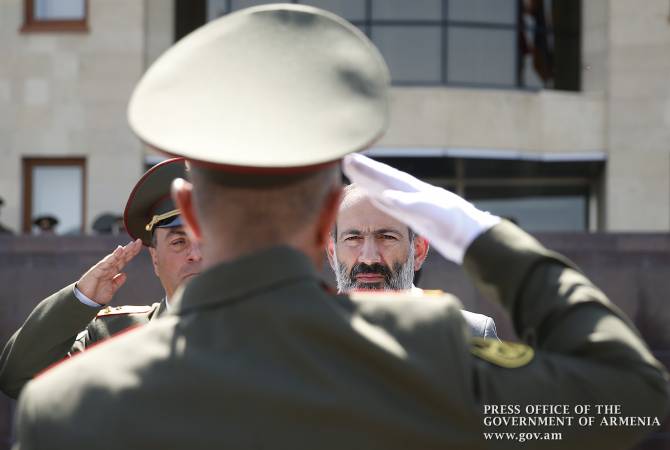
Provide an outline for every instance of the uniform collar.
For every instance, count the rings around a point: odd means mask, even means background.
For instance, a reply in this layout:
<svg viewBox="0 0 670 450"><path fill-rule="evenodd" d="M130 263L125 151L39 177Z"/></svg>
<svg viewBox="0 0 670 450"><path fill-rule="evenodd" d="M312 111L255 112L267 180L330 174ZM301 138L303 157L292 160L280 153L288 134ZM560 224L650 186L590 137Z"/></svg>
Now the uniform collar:
<svg viewBox="0 0 670 450"><path fill-rule="evenodd" d="M212 267L203 272L177 291L170 301L170 312L178 314L205 307L248 298L259 292L266 292L284 284L291 283L301 280L312 279L318 283L320 278L313 264L305 254L288 246L276 246L239 258L232 262L222 263Z"/></svg>
<svg viewBox="0 0 670 450"><path fill-rule="evenodd" d="M168 313L167 297L163 297L160 302L152 304L156 307L149 313L149 320L153 320L162 316Z"/></svg>

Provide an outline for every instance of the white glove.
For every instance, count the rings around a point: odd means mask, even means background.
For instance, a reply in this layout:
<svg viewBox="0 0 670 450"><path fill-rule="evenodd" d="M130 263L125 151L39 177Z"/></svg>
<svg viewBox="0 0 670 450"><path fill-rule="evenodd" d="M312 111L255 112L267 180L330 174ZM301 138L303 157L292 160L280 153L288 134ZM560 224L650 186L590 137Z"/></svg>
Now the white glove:
<svg viewBox="0 0 670 450"><path fill-rule="evenodd" d="M446 258L461 265L467 248L477 236L500 222L500 217L479 210L473 205L457 195L419 180L408 174L359 154L351 154L344 157L343 170L346 175L369 195L374 205L389 215L406 224L416 232L429 240L435 249Z"/></svg>

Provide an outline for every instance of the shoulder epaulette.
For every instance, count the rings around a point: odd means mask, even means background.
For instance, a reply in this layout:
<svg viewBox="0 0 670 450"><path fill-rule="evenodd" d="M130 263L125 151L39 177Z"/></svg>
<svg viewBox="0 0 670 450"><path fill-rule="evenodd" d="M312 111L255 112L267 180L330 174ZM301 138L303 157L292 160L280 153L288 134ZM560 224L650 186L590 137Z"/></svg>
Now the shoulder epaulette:
<svg viewBox="0 0 670 450"><path fill-rule="evenodd" d="M438 298L451 297L450 295L441 290L434 290L412 289L410 290L389 291L377 290L357 290L349 292L349 298L356 300L374 300L378 299L401 300L409 299L432 298Z"/></svg>
<svg viewBox="0 0 670 450"><path fill-rule="evenodd" d="M148 313L153 309L153 305L127 305L123 306L118 306L114 307L108 306L104 308L97 313L96 317L103 317L117 315L139 314L144 313Z"/></svg>
<svg viewBox="0 0 670 450"><path fill-rule="evenodd" d="M507 368L518 368L526 365L531 362L534 357L534 350L530 346L520 343L501 341L495 339L476 337L472 337L470 350L473 355L497 366Z"/></svg>

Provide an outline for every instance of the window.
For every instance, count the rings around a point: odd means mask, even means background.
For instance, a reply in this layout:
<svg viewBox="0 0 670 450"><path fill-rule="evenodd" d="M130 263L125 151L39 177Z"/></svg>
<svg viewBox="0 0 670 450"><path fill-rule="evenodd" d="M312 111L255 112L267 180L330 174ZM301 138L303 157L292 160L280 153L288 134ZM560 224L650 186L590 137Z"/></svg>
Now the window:
<svg viewBox="0 0 670 450"><path fill-rule="evenodd" d="M88 7L88 0L24 0L25 4L25 11L24 24L21 31L27 32L40 31L88 31L87 23Z"/></svg>
<svg viewBox="0 0 670 450"><path fill-rule="evenodd" d="M301 3L311 5L319 8L328 10L352 22L363 22L366 18L366 1L336 0L305 0L298 3Z"/></svg>
<svg viewBox="0 0 670 450"><path fill-rule="evenodd" d="M447 85L508 88L580 90L580 54L581 0L300 0L294 0L293 3L313 5L333 12L345 18L361 29L379 48L388 63L394 85ZM268 0L207 0L207 16L209 20L242 8L259 4L276 3Z"/></svg>
<svg viewBox="0 0 670 450"><path fill-rule="evenodd" d="M418 83L423 84L440 83L442 78L442 70L440 66L441 56L441 50L440 41L441 31L439 26L374 26L371 31L373 40L385 58L395 83Z"/></svg>
<svg viewBox="0 0 670 450"><path fill-rule="evenodd" d="M589 230L589 196L588 186L562 185L553 185L550 180L537 180L530 186L510 186L506 184L500 185L491 184L485 187L473 188L466 189L466 197L481 210L487 211L512 221L528 231L535 232L560 231L581 232ZM518 180L522 185L524 180Z"/></svg>
<svg viewBox="0 0 670 450"><path fill-rule="evenodd" d="M598 200L601 187L604 160L602 155L562 155L555 157L546 155L525 159L517 157L497 158L493 154L485 157L451 156L412 156L418 153L409 149L401 156L393 156L384 149L372 149L368 154L374 158L405 171L429 183L446 188L462 196L480 208L513 221L528 231L535 232L557 231L568 232L598 231Z"/></svg>
<svg viewBox="0 0 670 450"><path fill-rule="evenodd" d="M56 234L79 234L84 232L86 192L86 167L84 158L23 158L23 232L28 233L35 232L34 219L43 216L51 216L58 220L55 230Z"/></svg>
<svg viewBox="0 0 670 450"><path fill-rule="evenodd" d="M516 85L515 66L515 42L516 34L513 29L483 28L473 28L465 26L455 26L449 28L447 32L447 53L449 57L445 62L447 80L453 83L468 85L512 86Z"/></svg>

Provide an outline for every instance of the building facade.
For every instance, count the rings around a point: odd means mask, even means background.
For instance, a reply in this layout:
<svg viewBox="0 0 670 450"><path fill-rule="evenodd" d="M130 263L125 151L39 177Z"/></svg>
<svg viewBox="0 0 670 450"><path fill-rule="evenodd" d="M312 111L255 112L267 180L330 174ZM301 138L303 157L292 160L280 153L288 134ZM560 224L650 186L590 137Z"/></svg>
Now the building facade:
<svg viewBox="0 0 670 450"><path fill-rule="evenodd" d="M57 233L64 234L90 232L93 221L105 213L120 214L130 190L144 170L145 151L129 129L125 116L129 96L148 63L173 42L173 12L170 2L125 0L3 0L0 4L0 176L0 196L5 201L0 213L0 222L16 232L33 232L32 221L41 214L58 217Z"/></svg>
<svg viewBox="0 0 670 450"><path fill-rule="evenodd" d="M391 127L386 135L369 152L422 178L458 192L482 207L512 219L531 231L620 231L661 232L670 230L670 82L670 5L667 0L432 0L294 0L329 9L347 18L375 42L389 63L393 80ZM59 215L58 233L91 232L92 223L103 213L120 214L131 187L146 167L161 158L145 149L129 130L124 112L133 87L147 66L178 38L202 24L241 8L269 2L245 0L3 0L0 5L0 195L4 200L0 221L16 231L31 232L33 219L40 214Z"/></svg>

